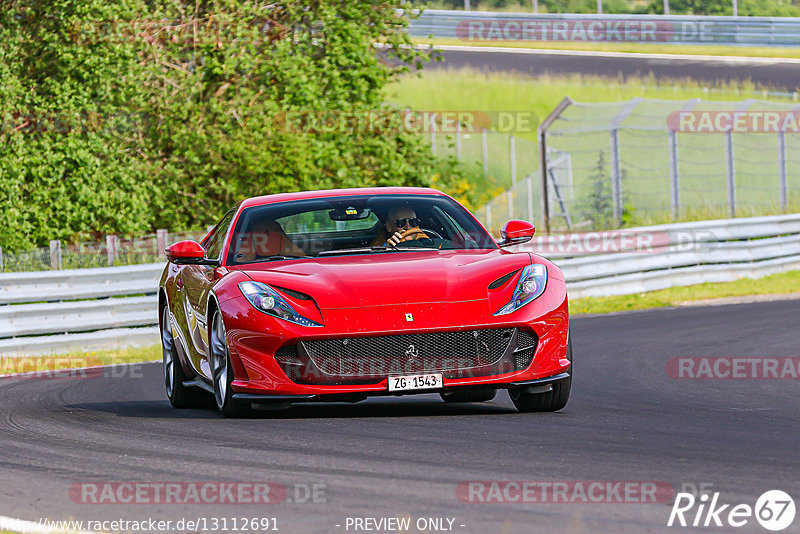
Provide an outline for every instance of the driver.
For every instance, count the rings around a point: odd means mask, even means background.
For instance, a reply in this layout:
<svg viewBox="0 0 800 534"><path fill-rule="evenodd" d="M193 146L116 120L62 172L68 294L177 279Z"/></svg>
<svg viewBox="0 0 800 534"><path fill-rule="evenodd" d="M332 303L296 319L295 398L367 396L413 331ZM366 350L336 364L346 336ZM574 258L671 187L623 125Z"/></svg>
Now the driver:
<svg viewBox="0 0 800 534"><path fill-rule="evenodd" d="M394 247L401 242L422 239L429 239L429 236L422 231L419 227L419 221L413 208L409 206L394 206L388 212L385 224L386 235L391 236L386 240L386 245Z"/></svg>
<svg viewBox="0 0 800 534"><path fill-rule="evenodd" d="M244 263L275 255L306 256L305 252L291 240L277 221L271 220L260 220L251 224L249 232L243 234L235 258L237 262Z"/></svg>

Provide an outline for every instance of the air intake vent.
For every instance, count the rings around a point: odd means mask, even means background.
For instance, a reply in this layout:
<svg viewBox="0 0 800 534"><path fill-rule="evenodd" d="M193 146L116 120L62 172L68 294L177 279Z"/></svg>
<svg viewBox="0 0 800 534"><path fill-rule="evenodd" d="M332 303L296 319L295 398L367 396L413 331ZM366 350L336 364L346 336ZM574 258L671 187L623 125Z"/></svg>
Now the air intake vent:
<svg viewBox="0 0 800 534"><path fill-rule="evenodd" d="M278 362L282 364L295 362L297 358L297 353L295 345L283 347L276 352L275 357Z"/></svg>
<svg viewBox="0 0 800 534"><path fill-rule="evenodd" d="M299 300L313 300L312 297L306 294L290 289L277 286L273 286L277 289L285 293L290 296Z"/></svg>
<svg viewBox="0 0 800 534"><path fill-rule="evenodd" d="M518 370L524 370L530 365L534 355L538 341L536 336L530 332L518 330L517 347L514 354L515 365Z"/></svg>
<svg viewBox="0 0 800 534"><path fill-rule="evenodd" d="M510 273L499 278L490 284L488 287L491 290L496 289L500 287L505 284L508 280L516 274L519 270Z"/></svg>

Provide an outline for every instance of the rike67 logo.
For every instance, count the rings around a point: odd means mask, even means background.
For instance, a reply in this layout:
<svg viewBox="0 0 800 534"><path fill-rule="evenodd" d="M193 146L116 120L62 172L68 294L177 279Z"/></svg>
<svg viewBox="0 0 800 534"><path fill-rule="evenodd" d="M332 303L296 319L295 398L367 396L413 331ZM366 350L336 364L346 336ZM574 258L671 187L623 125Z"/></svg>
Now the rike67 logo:
<svg viewBox="0 0 800 534"><path fill-rule="evenodd" d="M753 517L764 528L771 531L781 531L789 527L794 520L796 512L795 504L791 496L780 490L771 490L762 494L756 501L754 507L744 503L733 505L719 503L719 492L715 492L712 496L704 493L698 497L690 493L677 493L669 518L667 526L694 527L721 527L725 526L737 528L750 524Z"/></svg>

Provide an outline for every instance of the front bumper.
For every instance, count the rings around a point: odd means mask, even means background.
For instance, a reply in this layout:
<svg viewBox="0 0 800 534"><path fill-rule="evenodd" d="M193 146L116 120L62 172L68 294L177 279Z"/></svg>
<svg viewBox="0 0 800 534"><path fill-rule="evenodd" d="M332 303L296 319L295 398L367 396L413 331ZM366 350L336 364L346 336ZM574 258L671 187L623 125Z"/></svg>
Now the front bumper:
<svg viewBox="0 0 800 534"><path fill-rule="evenodd" d="M398 395L398 393L383 390L377 391L323 394L279 395L243 393L233 394L233 400L239 403L262 404L268 405L273 404L307 402L357 402L369 396L381 396ZM469 387L470 390L479 389L516 389L547 388L570 378L568 371L548 377L520 382L500 383L493 384L489 383L476 387ZM420 394L436 392L448 392L468 388L451 386L438 389L410 391L401 394Z"/></svg>
<svg viewBox="0 0 800 534"><path fill-rule="evenodd" d="M246 301L232 300L224 303L223 310L235 379L232 384L235 401L257 403L361 400L364 396L432 393L457 389L524 387L527 382L546 379L557 381L569 370L571 363L566 357L569 326L566 291L562 281L551 280L547 291L540 298L514 313L497 318L481 308L485 303L453 303L433 314L427 304L405 305L401 310L421 319L430 316L431 320L417 321L414 329L400 328L372 310L347 310L337 314L324 310L326 327L309 329L270 317L253 309ZM491 365L471 365L466 373L458 368L434 369L427 367L403 369L387 365L366 373L338 372L329 365L309 357L308 351L296 349L307 343L336 341L377 337L397 338L447 333L470 333L478 331L509 331L515 337L525 332L535 339L535 348L527 358L516 358L515 349L525 346L513 340L508 343L501 358L487 360ZM397 392L388 392L388 376L403 374L427 374L433 372L442 372L443 388ZM458 361L460 354L449 354ZM463 320L478 316L478 321ZM391 329L383 331L388 322Z"/></svg>

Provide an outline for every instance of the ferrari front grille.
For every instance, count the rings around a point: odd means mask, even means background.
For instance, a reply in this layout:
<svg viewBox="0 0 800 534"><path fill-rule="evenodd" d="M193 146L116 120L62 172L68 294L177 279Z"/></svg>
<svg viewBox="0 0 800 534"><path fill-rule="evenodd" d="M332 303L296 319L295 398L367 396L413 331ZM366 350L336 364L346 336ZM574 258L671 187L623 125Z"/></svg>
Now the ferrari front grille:
<svg viewBox="0 0 800 534"><path fill-rule="evenodd" d="M391 374L459 370L493 365L502 358L512 338L515 329L489 329L454 332L445 332L307 341L300 344L318 369L326 374L345 377L384 376Z"/></svg>
<svg viewBox="0 0 800 534"><path fill-rule="evenodd" d="M538 340L534 333L513 328L418 334L407 334L386 336L311 340L280 348L275 355L276 360L290 379L297 383L325 385L364 384L377 383L391 375L439 372L449 379L499 375L528 368L534 356Z"/></svg>

